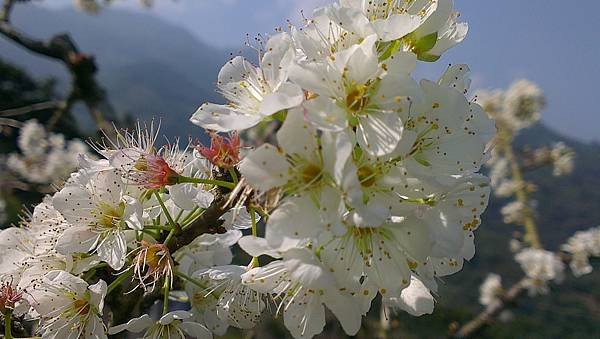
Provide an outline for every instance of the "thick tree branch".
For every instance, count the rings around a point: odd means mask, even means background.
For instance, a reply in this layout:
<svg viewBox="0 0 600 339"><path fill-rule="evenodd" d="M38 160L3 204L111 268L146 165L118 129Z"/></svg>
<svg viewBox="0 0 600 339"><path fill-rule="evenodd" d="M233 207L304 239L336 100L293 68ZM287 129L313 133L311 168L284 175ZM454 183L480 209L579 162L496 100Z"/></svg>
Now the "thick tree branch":
<svg viewBox="0 0 600 339"><path fill-rule="evenodd" d="M11 25L9 19L14 0L4 0L0 17L0 34L11 40L20 46L34 53L59 61L64 64L71 76L71 88L66 107L70 108L73 102L81 101L85 104L96 123L98 128L109 132L113 129L107 119L111 120L115 118L114 110L107 100L105 91L98 83L95 77L97 69L94 57L80 52L76 45L68 34L59 34L46 41L37 40L16 29Z"/></svg>
<svg viewBox="0 0 600 339"><path fill-rule="evenodd" d="M169 247L170 252L173 253L179 249L191 243L197 237L207 232L209 227L218 227L224 222L218 219L229 210L226 208L227 202L227 194L218 193L217 195L211 204L198 219L197 219L187 228L179 234L175 236Z"/></svg>

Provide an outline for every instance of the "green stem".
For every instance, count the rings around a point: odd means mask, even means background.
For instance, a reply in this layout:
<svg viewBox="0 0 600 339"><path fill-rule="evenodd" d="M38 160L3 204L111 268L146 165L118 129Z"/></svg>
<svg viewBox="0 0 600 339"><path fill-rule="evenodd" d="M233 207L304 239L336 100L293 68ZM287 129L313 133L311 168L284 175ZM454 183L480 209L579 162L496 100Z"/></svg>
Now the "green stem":
<svg viewBox="0 0 600 339"><path fill-rule="evenodd" d="M169 226L156 226L152 225L154 226L144 226L144 229L153 230L162 230L169 231L173 228Z"/></svg>
<svg viewBox="0 0 600 339"><path fill-rule="evenodd" d="M171 231L177 228L177 225L170 214L163 201L158 191L154 191L154 194L156 197L171 227Z"/></svg>
<svg viewBox="0 0 600 339"><path fill-rule="evenodd" d="M249 207L249 211L251 216L252 228L252 236L257 237L257 221L255 208L251 205ZM258 257L253 257L251 262L251 266L254 267L258 267L260 266Z"/></svg>
<svg viewBox="0 0 600 339"><path fill-rule="evenodd" d="M239 181L236 173L234 168L230 169L229 168L229 172L232 178L234 185L237 185Z"/></svg>
<svg viewBox="0 0 600 339"><path fill-rule="evenodd" d="M108 286L107 291L107 295L111 293L113 290L127 279L133 275L133 270L131 269L125 272L124 272L120 275Z"/></svg>
<svg viewBox="0 0 600 339"><path fill-rule="evenodd" d="M177 270L175 271L175 275L182 279L195 285L200 288L205 289L209 288L208 287L200 283L200 282L193 278Z"/></svg>
<svg viewBox="0 0 600 339"><path fill-rule="evenodd" d="M4 321L5 319L4 325L5 329L4 334L4 338L9 339L13 339L12 332L12 309L8 308L5 310L4 317Z"/></svg>
<svg viewBox="0 0 600 339"><path fill-rule="evenodd" d="M164 242L164 245L168 247L168 246L170 242L173 238L174 237L176 232L177 232L177 228L176 230L175 228L171 230L168 235Z"/></svg>
<svg viewBox="0 0 600 339"><path fill-rule="evenodd" d="M178 183L186 183L205 184L219 186L230 189L234 189L236 185L236 184L229 182L226 181L209 179L195 178L183 176L179 176L178 179Z"/></svg>
<svg viewBox="0 0 600 339"><path fill-rule="evenodd" d="M521 203L525 208L523 221L523 225L525 229L525 234L524 239L534 248L540 249L543 248L538 233L535 220L531 209L525 180L524 180L520 166L512 148L511 142L512 140L512 136L505 133L500 138L505 157L511 165L511 172L512 180L517 183L517 188L515 193L517 201Z"/></svg>
<svg viewBox="0 0 600 339"><path fill-rule="evenodd" d="M165 278L164 280L164 284L163 288L164 290L163 303L163 315L167 314L169 311L169 302L170 286L169 279Z"/></svg>
<svg viewBox="0 0 600 339"><path fill-rule="evenodd" d="M257 235L257 225L256 212L253 206L249 206L249 211L251 216L252 228L252 236L256 237Z"/></svg>

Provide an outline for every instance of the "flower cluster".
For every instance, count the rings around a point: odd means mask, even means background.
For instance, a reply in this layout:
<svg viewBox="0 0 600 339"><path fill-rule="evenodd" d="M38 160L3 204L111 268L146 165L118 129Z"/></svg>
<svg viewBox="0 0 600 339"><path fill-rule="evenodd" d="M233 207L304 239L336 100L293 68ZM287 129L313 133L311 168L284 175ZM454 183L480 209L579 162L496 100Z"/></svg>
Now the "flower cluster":
<svg viewBox="0 0 600 339"><path fill-rule="evenodd" d="M600 226L583 231L578 231L562 246L562 250L571 254L572 256L570 263L570 267L574 275L578 277L592 272L592 267L589 263L589 257L600 257Z"/></svg>
<svg viewBox="0 0 600 339"><path fill-rule="evenodd" d="M88 149L84 143L78 140L66 141L64 136L60 134L48 133L43 126L35 120L28 120L20 130L19 136L17 141L20 153L11 153L6 160L8 168L27 181L36 184L56 184L67 178L71 172L77 168L77 161L78 155L85 154L89 154Z"/></svg>
<svg viewBox="0 0 600 339"><path fill-rule="evenodd" d="M55 194L36 207L28 222L0 234L0 274L15 277L29 304L39 316L41 336L100 337L126 330L152 338L223 335L229 326L245 329L254 327L271 301L294 338L309 338L324 330L326 306L337 318L348 335L356 334L375 297L380 296L386 308L421 315L433 311L438 278L456 273L474 254L474 235L490 197L489 178L478 173L496 128L481 106L465 98L470 83L467 65L452 65L435 81L415 81L411 75L419 61L433 61L464 38L468 27L459 21L451 0L421 1L342 1L316 10L305 23L260 40L258 65L238 55L225 64L218 75L217 85L227 104L203 103L190 120L210 132L211 145L180 148L177 144L158 146L153 126L120 133L108 144L95 145L103 160L79 156L79 168ZM144 290L149 298L158 287L164 296L162 317L155 322L147 314L113 327L102 324L103 295L121 290L120 283ZM274 141L244 152L237 133L269 124L277 126ZM169 297L177 297L190 303L190 312L169 312ZM232 246L237 244L252 257L250 263L233 264ZM99 269L117 275L108 285L94 276ZM265 237L257 237L259 222L265 226ZM260 256L273 258L262 266Z"/></svg>
<svg viewBox="0 0 600 339"><path fill-rule="evenodd" d="M435 278L460 271L464 260L473 257L473 232L478 226L489 195L488 179L478 174L487 144L495 132L494 124L478 105L465 98L469 83L467 65L453 65L436 81L416 81L410 76L419 60L434 61L443 52L464 38L466 24L458 23L450 1L406 2L368 1L342 1L315 11L302 27L292 27L269 38L260 50L257 66L240 56L232 59L219 72L217 84L228 104L204 103L190 120L203 128L220 132L242 131L273 120L282 122L274 144L267 143L247 153L238 166L241 175L255 192L251 203L267 213L265 238L249 236L239 240L240 246L254 257L265 255L278 259L265 266L255 267L241 275L241 283L254 291L274 296L287 328L296 337L310 337L321 332L324 325L324 305L335 314L348 334L355 334L374 297L380 293L387 306L419 314L432 311L433 299L429 291L436 291ZM407 299L416 294L428 301L412 302Z"/></svg>

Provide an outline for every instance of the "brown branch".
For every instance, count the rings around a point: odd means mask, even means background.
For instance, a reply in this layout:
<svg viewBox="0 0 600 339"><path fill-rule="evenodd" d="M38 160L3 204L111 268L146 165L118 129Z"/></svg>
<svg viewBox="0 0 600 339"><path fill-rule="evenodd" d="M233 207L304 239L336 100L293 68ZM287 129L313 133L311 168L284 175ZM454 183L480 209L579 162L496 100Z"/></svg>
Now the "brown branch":
<svg viewBox="0 0 600 339"><path fill-rule="evenodd" d="M96 122L98 128L108 132L112 130L111 125L107 120L115 119L114 110L106 98L106 92L98 83L95 76L97 71L97 67L94 57L80 52L70 36L66 34L59 34L46 41L37 40L14 28L10 23L9 19L14 0L4 0L0 17L0 34L22 47L34 53L62 62L70 73L71 79L71 89L65 106L69 108L77 101L83 102ZM59 112L59 118L63 112Z"/></svg>
<svg viewBox="0 0 600 339"><path fill-rule="evenodd" d="M17 120L6 118L4 118L0 117L0 126L9 126L15 128L21 128L23 124L23 123Z"/></svg>
<svg viewBox="0 0 600 339"><path fill-rule="evenodd" d="M169 244L169 252L174 253L179 249L191 243L194 239L203 234L207 233L208 229L213 227L215 228L221 225L223 221L219 220L222 215L228 211L227 204L227 194L218 193L217 195L211 204L198 219L195 220L190 226L174 237L173 241Z"/></svg>
<svg viewBox="0 0 600 339"><path fill-rule="evenodd" d="M514 302L525 290L525 277L504 293L494 302L490 304L477 316L458 329L451 337L456 338L466 338L472 335L481 328L486 325L496 317L503 310L510 304Z"/></svg>
<svg viewBox="0 0 600 339"><path fill-rule="evenodd" d="M49 109L57 109L61 107L64 103L60 101L46 101L48 102L43 102L30 105L27 106L0 111L0 117L10 117L27 114L32 112Z"/></svg>

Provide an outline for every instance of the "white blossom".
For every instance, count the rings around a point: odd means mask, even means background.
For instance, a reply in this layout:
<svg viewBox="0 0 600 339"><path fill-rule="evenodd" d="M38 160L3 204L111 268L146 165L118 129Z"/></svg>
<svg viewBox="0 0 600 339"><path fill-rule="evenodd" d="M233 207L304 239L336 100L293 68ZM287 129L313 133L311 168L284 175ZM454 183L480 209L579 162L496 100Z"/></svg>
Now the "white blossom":
<svg viewBox="0 0 600 339"><path fill-rule="evenodd" d="M515 259L521 266L527 278L524 283L530 295L545 294L549 291L547 284L551 280L560 283L564 277L564 264L558 256L551 252L539 249L530 248L526 248L515 255Z"/></svg>
<svg viewBox="0 0 600 339"><path fill-rule="evenodd" d="M493 273L489 273L479 289L480 294L479 299L480 304L484 306L490 305L498 300L498 296L501 294L502 290L501 277L498 275Z"/></svg>
<svg viewBox="0 0 600 339"><path fill-rule="evenodd" d="M596 257L600 256L600 226L583 231L578 231L571 237L567 241L561 248L572 255L570 263L570 267L574 275L578 277L579 276L591 273L593 269L589 262L589 257Z"/></svg>
<svg viewBox="0 0 600 339"><path fill-rule="evenodd" d="M280 111L298 106L302 102L304 95L300 87L287 81L289 64L293 61L294 51L291 47L291 39L287 33L279 33L268 40L265 48L266 52L260 56L260 66L255 66L241 56L237 56L225 64L218 75L217 86L222 95L230 102L226 105L221 105L210 103L203 104L191 118L191 122L204 128L221 132L247 129L257 124L263 119Z"/></svg>
<svg viewBox="0 0 600 339"><path fill-rule="evenodd" d="M88 338L107 338L105 326L101 320L107 286L105 282L101 280L93 286L81 279L63 271L51 271L43 278L40 285L28 293L29 302L40 316L42 321L40 330L44 338L62 338L75 339L83 337Z"/></svg>
<svg viewBox="0 0 600 339"><path fill-rule="evenodd" d="M325 304L339 320L345 332L349 335L355 335L360 327L362 310L355 305L352 297L349 292L352 288L337 285L334 278L330 275L329 271L320 264L315 256L306 249L292 249L283 254L283 260L274 261L265 266L252 269L242 276L242 282L258 292L274 294L274 299L278 304L277 313L283 313L285 326L291 333L294 338L310 338L322 331L325 325ZM370 297L366 295L361 296L365 299ZM352 280L346 283L353 284Z"/></svg>
<svg viewBox="0 0 600 339"><path fill-rule="evenodd" d="M212 333L205 327L198 323L191 321L192 314L185 311L172 311L162 316L158 321L152 320L149 315L145 314L139 317L132 319L125 324L115 326L110 328L108 333L112 335L125 331L136 333L144 332L143 338L152 339L161 339L165 338L176 339L184 339L188 337L200 339L212 339Z"/></svg>
<svg viewBox="0 0 600 339"><path fill-rule="evenodd" d="M55 184L68 178L69 174L78 167L78 158L80 154L89 155L89 152L85 144L79 140L73 140L67 141L63 135L51 133L47 132L42 125L35 120L28 120L20 130L17 144L21 153L13 153L9 154L7 161L8 168L16 173L27 181L37 184Z"/></svg>
<svg viewBox="0 0 600 339"><path fill-rule="evenodd" d="M511 85L506 91L477 91L477 100L484 108L489 115L496 119L501 128L512 133L516 133L520 130L528 127L540 120L541 112L545 104L545 98L540 88L535 84L527 80L518 80Z"/></svg>
<svg viewBox="0 0 600 339"><path fill-rule="evenodd" d="M512 201L501 208L501 215L502 213L504 223L510 224L511 223L515 223L517 224L522 223L526 215L528 207L520 201Z"/></svg>
<svg viewBox="0 0 600 339"><path fill-rule="evenodd" d="M551 156L553 167L553 176L561 176L566 175L572 173L574 166L574 152L562 142L558 142L553 145L551 152Z"/></svg>

